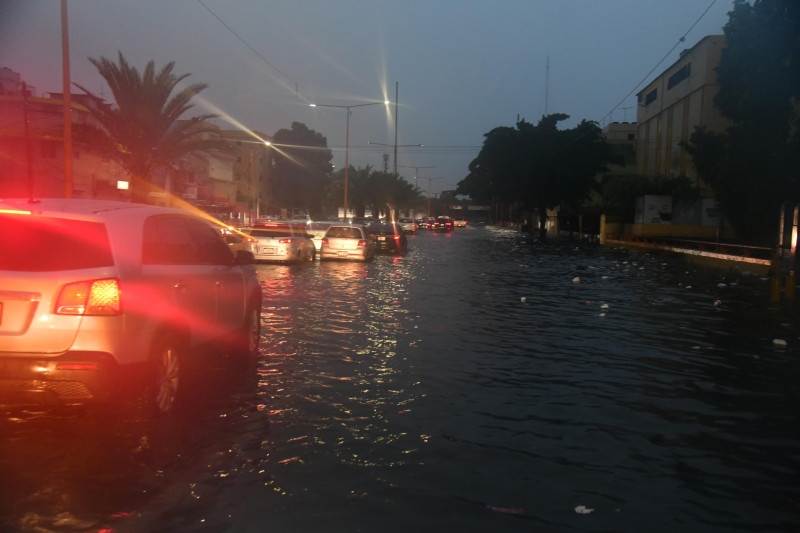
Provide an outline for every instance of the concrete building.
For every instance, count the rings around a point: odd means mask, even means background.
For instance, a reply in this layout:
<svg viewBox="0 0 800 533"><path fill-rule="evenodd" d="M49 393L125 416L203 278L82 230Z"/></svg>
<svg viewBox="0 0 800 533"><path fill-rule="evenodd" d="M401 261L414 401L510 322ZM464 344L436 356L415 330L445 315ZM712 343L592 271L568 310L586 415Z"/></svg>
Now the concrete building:
<svg viewBox="0 0 800 533"><path fill-rule="evenodd" d="M247 218L254 220L268 215L265 209L271 190L269 159L270 147L267 143L272 142L272 137L258 131L249 132L240 130L225 130L221 132L222 137L230 142L234 159L232 167L233 182L235 186L235 202L240 212L245 214Z"/></svg>
<svg viewBox="0 0 800 533"><path fill-rule="evenodd" d="M730 123L720 114L713 101L719 90L715 69L719 62L725 39L723 35L711 35L703 38L691 48L683 51L679 59L638 93L637 120L638 129L637 136L636 165L638 174L655 177L670 177L685 176L694 180L697 186L708 189L699 179L686 150L680 143L688 141L696 126L705 126L709 131L723 132Z"/></svg>
<svg viewBox="0 0 800 533"><path fill-rule="evenodd" d="M628 122L612 122L603 128L602 133L603 137L612 147L614 151L621 159L620 163L610 165L608 170L604 176L623 176L636 174L636 146L637 124Z"/></svg>
<svg viewBox="0 0 800 533"><path fill-rule="evenodd" d="M65 195L63 132L63 93L49 93L44 96L37 95L35 89L26 85L20 75L7 67L1 67L0 72L0 197L24 196L56 197ZM124 173L118 165L96 153L84 143L74 142L73 147L72 189L74 197L120 198L127 194L117 188L117 182L125 179ZM86 95L73 95L71 105L72 124L87 124L92 120L81 97Z"/></svg>

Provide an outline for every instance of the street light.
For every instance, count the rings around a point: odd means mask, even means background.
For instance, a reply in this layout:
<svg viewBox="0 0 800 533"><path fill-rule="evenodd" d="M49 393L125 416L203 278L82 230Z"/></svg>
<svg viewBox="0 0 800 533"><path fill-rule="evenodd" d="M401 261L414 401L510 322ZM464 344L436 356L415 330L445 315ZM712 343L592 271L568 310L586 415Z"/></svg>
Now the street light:
<svg viewBox="0 0 800 533"><path fill-rule="evenodd" d="M394 147L394 153L395 155L393 163L393 173L397 176L397 148L410 147L423 147L423 144L411 144L403 145L391 144L393 145L380 143L369 141L368 140L367 144L390 147Z"/></svg>
<svg viewBox="0 0 800 533"><path fill-rule="evenodd" d="M347 118L346 125L346 142L345 165L344 199L344 210L343 212L345 220L347 219L347 212L349 164L349 133L350 113L352 108L359 107L382 104L388 105L390 100L379 101L360 104L348 105L309 104L310 107L317 107L340 108L345 109Z"/></svg>

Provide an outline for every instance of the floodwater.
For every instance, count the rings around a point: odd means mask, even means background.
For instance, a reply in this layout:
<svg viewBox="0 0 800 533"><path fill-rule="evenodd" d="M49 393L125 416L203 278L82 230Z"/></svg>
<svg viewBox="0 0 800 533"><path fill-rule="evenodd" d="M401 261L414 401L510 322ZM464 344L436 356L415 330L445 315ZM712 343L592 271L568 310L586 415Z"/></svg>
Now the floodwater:
<svg viewBox="0 0 800 533"><path fill-rule="evenodd" d="M192 377L192 404L180 418L152 421L131 413L84 407L44 410L0 410L0 532L294 532L317 531L755 532L800 530L800 313L793 303L770 304L767 278L693 266L678 258L567 242L538 244L529 235L494 227L474 227L447 234L424 233L409 237L410 251L403 257L380 256L368 264L328 262L295 266L258 265L265 291L260 362L246 373L235 371L221 358L208 358L211 371Z"/></svg>

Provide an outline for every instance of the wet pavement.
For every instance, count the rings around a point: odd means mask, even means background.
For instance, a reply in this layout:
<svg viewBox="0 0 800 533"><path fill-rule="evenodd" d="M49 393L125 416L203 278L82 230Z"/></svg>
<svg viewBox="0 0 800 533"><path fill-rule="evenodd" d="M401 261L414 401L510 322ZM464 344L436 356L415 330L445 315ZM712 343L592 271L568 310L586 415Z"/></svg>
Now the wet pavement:
<svg viewBox="0 0 800 533"><path fill-rule="evenodd" d="M265 292L260 362L243 374L218 356L203 359L212 371L192 376L192 403L179 418L155 421L140 415L134 404L125 408L0 409L0 532L477 531L591 531L707 532L800 530L800 334L796 304L770 304L767 278L693 266L678 258L568 242L537 244L527 235L501 228L482 227L409 236L409 252L403 257L379 256L370 264L327 262L292 266L258 265Z"/></svg>

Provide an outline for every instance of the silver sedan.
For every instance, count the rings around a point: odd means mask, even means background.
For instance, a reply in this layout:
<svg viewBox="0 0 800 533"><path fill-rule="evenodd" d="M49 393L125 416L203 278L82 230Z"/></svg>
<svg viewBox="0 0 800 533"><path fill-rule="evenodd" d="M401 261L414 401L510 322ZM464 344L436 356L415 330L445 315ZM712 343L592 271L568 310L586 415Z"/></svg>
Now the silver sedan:
<svg viewBox="0 0 800 533"><path fill-rule="evenodd" d="M333 259L367 261L371 260L375 253L374 246L368 233L364 226L359 224L350 225L335 225L328 228L321 242L320 255L320 260L329 260Z"/></svg>

